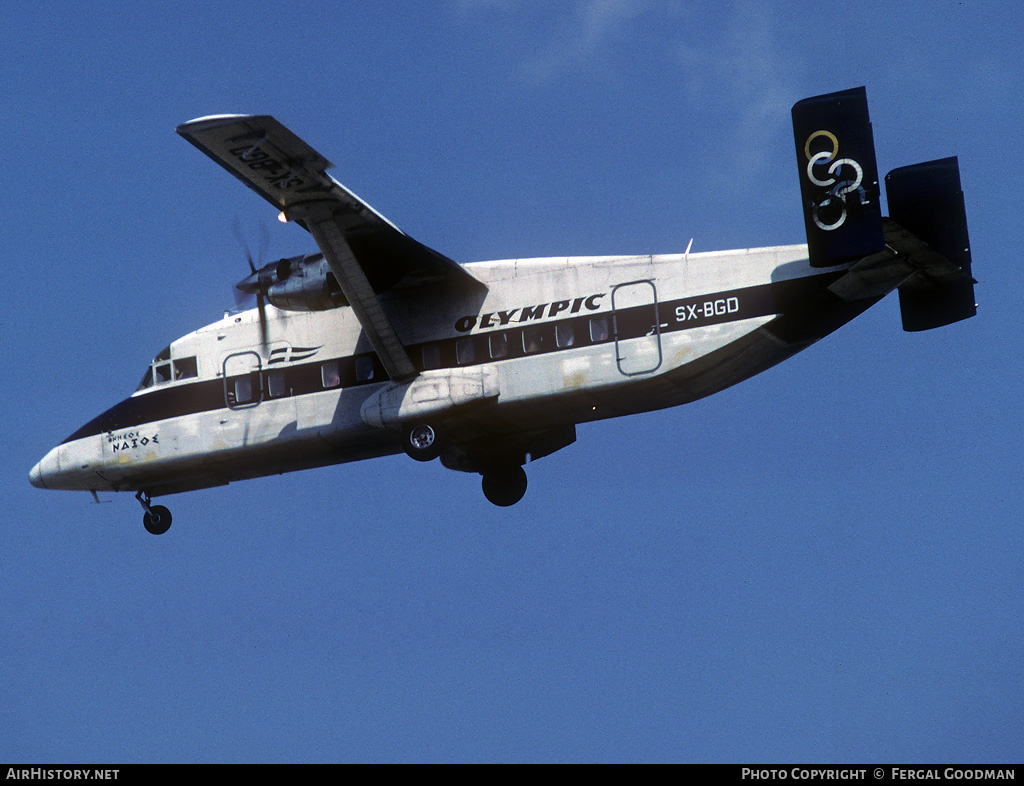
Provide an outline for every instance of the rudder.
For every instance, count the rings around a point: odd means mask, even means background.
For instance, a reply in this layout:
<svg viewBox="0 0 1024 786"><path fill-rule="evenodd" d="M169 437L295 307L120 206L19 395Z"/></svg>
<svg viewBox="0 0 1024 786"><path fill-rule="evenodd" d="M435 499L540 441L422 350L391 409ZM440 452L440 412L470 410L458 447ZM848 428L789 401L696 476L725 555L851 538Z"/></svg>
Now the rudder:
<svg viewBox="0 0 1024 786"><path fill-rule="evenodd" d="M792 114L810 264L815 267L828 267L881 251L884 247L877 167L865 87L848 90L801 100L793 106Z"/></svg>
<svg viewBox="0 0 1024 786"><path fill-rule="evenodd" d="M971 277L971 259L964 202L957 157L951 157L898 168L890 172L885 179L889 211L891 218L955 265L963 275L960 281L937 281L924 276L915 276L899 287L899 298L904 331L927 330L959 321L976 315L974 283Z"/></svg>

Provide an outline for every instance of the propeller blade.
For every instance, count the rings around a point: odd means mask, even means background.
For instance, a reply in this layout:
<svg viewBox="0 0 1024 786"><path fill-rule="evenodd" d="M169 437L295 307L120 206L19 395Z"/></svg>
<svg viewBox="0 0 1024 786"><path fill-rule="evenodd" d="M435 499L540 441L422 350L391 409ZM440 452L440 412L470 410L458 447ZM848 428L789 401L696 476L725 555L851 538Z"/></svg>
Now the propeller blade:
<svg viewBox="0 0 1024 786"><path fill-rule="evenodd" d="M261 347L266 351L268 346L268 324L267 320L265 299L262 293L257 295L257 306L259 318L259 322L261 343Z"/></svg>
<svg viewBox="0 0 1024 786"><path fill-rule="evenodd" d="M233 223L233 232L242 247L251 272L254 274L257 272L257 268L254 262L247 243L240 227L240 223L237 218Z"/></svg>

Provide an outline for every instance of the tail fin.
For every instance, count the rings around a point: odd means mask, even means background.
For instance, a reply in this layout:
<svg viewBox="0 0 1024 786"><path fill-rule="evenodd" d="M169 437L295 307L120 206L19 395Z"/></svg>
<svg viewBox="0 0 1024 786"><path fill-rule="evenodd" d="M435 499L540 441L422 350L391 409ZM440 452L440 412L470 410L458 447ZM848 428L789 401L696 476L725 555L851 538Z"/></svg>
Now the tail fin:
<svg viewBox="0 0 1024 786"><path fill-rule="evenodd" d="M884 247L877 168L865 88L861 87L802 100L792 108L792 113L810 264L815 267L827 267L881 251Z"/></svg>
<svg viewBox="0 0 1024 786"><path fill-rule="evenodd" d="M962 274L959 281L939 280L924 274L916 275L899 287L899 297L904 331L920 331L942 326L974 316L976 309L965 208L957 157L951 157L895 169L886 176L886 190L891 218L953 264Z"/></svg>

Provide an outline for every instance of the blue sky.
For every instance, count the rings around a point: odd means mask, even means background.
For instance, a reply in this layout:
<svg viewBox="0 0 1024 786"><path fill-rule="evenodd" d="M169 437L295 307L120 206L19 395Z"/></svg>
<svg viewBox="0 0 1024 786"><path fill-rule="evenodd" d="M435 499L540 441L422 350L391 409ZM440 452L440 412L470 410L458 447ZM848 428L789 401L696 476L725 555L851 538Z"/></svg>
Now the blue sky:
<svg viewBox="0 0 1024 786"><path fill-rule="evenodd" d="M1024 19L1017 2L763 2L455 0L433 3L109 3L5 2L0 10L1 129L6 219L0 226L4 288L0 586L0 762L323 761L1019 761L1024 741L1024 633L1020 326L1022 240L1019 225ZM159 539L145 533L133 498L44 492L28 486L28 468L71 431L132 391L152 355L172 339L220 317L247 265L231 227L270 232L268 256L312 251L312 241L173 133L177 123L209 113L273 113L337 164L333 174L410 234L459 261L523 256L682 252L803 242L789 107L801 97L866 85L881 170L954 154L960 157L980 307L977 319L923 334L903 334L894 297L782 366L691 406L580 427L578 443L531 466L527 498L505 511L484 501L476 478L398 457L254 481L168 498L176 523Z"/></svg>

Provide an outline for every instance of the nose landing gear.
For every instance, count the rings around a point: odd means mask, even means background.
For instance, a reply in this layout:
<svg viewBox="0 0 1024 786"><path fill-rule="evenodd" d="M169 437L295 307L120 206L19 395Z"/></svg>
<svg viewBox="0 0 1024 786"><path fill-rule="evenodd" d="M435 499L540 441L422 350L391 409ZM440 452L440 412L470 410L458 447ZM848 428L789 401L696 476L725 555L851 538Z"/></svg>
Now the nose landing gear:
<svg viewBox="0 0 1024 786"><path fill-rule="evenodd" d="M151 505L150 497L143 491L136 492L136 497L145 510L143 521L144 526L149 533L156 535L163 534L168 530L172 522L172 517L170 511L165 506L157 505Z"/></svg>

